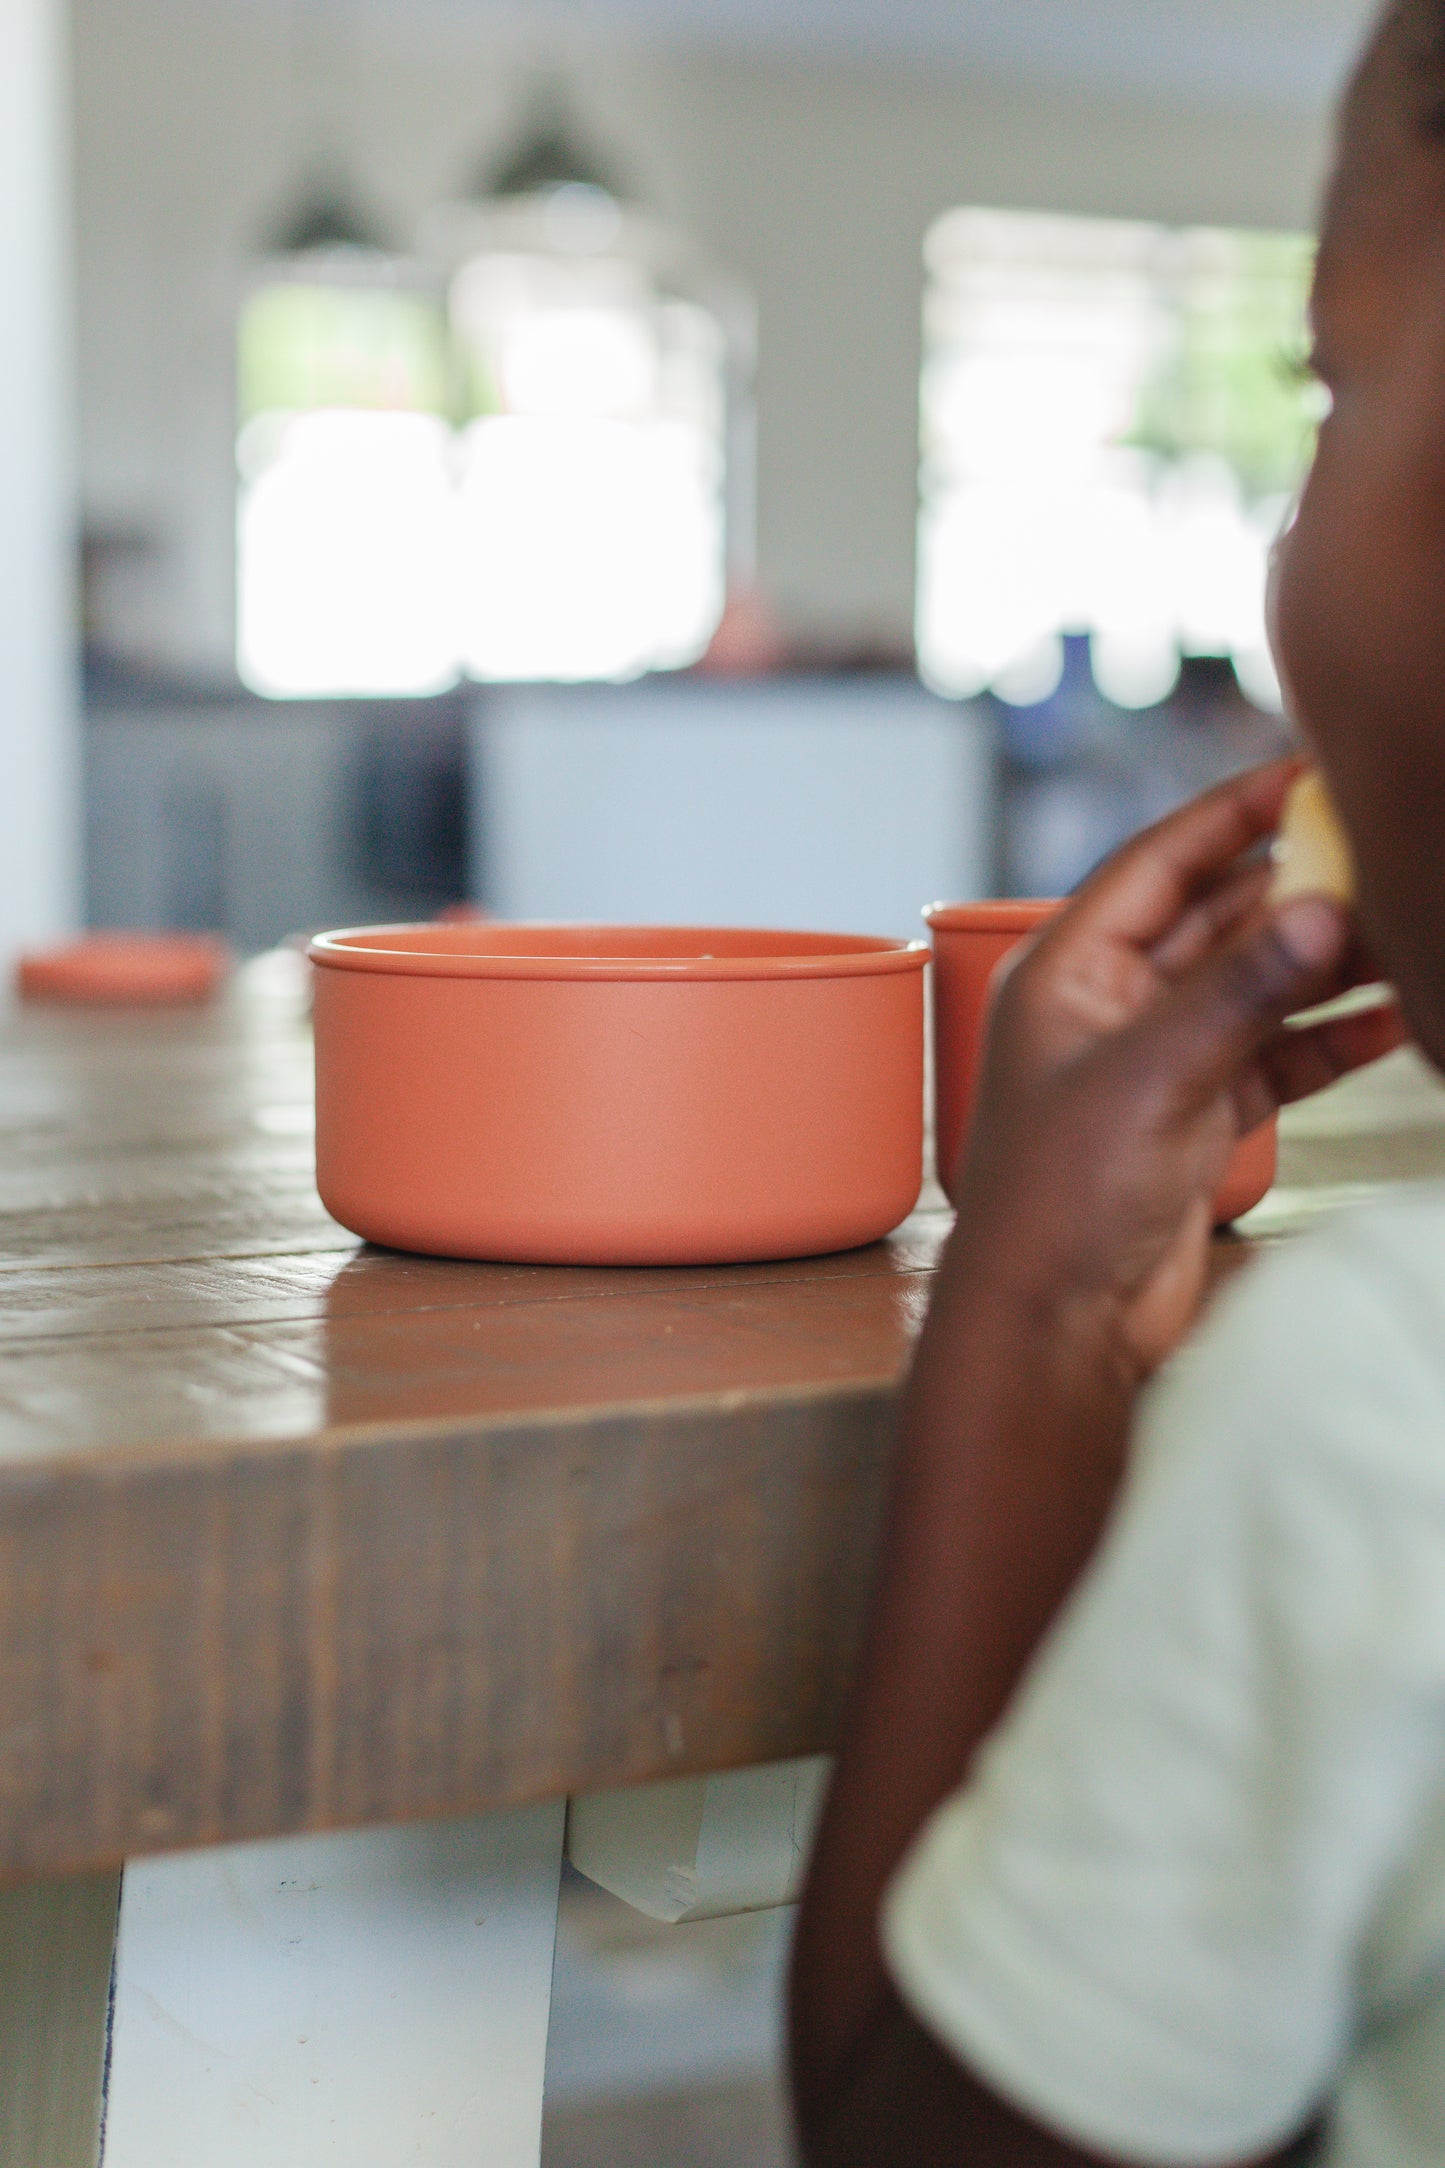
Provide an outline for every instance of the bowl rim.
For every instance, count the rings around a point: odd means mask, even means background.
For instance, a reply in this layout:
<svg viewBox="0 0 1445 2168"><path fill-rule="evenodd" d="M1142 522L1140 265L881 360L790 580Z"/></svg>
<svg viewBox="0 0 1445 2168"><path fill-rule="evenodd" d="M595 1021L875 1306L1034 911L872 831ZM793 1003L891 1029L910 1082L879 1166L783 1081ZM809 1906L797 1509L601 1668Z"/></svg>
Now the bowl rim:
<svg viewBox="0 0 1445 2168"><path fill-rule="evenodd" d="M1061 907L1063 898L1003 898L956 903L936 902L926 907L921 915L931 930L947 932L1014 934L1031 932Z"/></svg>
<svg viewBox="0 0 1445 2168"><path fill-rule="evenodd" d="M316 935L306 951L314 966L376 975L463 980L697 982L720 981L790 981L864 977L923 970L931 958L930 946L924 940L757 927L653 926L559 920L489 921L439 927L433 924L405 923L338 929ZM796 953L747 955L533 954L450 947L444 937L503 937L510 925L529 933L694 935L698 938L792 940L802 944ZM416 947L382 945L381 936L416 936Z"/></svg>

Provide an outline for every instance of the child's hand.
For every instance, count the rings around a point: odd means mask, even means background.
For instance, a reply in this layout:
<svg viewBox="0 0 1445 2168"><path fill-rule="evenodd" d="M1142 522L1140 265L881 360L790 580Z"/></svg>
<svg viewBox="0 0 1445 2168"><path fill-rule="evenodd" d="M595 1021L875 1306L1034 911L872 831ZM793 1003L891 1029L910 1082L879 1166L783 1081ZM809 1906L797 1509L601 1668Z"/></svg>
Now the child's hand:
<svg viewBox="0 0 1445 2168"><path fill-rule="evenodd" d="M1297 898L1273 912L1265 904L1269 868L1251 851L1273 831L1297 764L1284 762L1230 781L1145 832L1118 852L1023 952L1001 985L993 1012L979 1103L965 1162L958 1238L982 1268L1066 1326L1104 1331L1116 1350L1146 1373L1167 1355L1191 1323L1206 1281L1212 1199L1236 1141L1282 1105L1391 1050L1404 1036L1394 1005L1305 1030L1286 1029L1286 1018L1373 976L1341 907L1320 897Z"/></svg>

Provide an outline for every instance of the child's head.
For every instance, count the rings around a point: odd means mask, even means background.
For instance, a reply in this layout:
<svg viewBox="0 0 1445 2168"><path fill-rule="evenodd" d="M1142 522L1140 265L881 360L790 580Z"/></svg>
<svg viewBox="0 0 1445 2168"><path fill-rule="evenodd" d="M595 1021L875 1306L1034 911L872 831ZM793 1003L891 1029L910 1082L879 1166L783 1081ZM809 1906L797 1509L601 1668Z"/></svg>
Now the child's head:
<svg viewBox="0 0 1445 2168"><path fill-rule="evenodd" d="M1316 363L1334 402L1283 561L1278 601L1279 641L1300 719L1321 756L1357 849L1363 925L1401 996L1412 1028L1436 1064L1445 1068L1445 0L1400 0L1386 12L1344 102L1337 169L1327 199L1314 298Z"/></svg>

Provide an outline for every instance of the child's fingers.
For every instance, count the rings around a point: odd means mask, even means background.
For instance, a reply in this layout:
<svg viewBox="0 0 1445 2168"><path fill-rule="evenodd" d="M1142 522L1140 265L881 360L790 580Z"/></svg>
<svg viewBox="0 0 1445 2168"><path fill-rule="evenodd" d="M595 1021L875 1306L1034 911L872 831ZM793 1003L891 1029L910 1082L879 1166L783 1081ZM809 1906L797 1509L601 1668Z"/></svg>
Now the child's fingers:
<svg viewBox="0 0 1445 2168"><path fill-rule="evenodd" d="M1371 1064L1407 1042L1408 1034L1398 1003L1391 1000L1363 1012L1300 1029L1283 1031L1261 1054L1261 1066L1276 1107L1316 1093L1358 1068Z"/></svg>
<svg viewBox="0 0 1445 2168"><path fill-rule="evenodd" d="M1150 960L1163 978L1182 979L1214 949L1240 935L1253 919L1260 927L1265 923L1272 872L1269 864L1255 860L1240 867L1207 896L1190 908L1172 931L1151 952ZM1377 984L1382 978L1379 962L1355 927L1340 966L1335 993L1342 993L1361 986Z"/></svg>
<svg viewBox="0 0 1445 2168"><path fill-rule="evenodd" d="M1131 839L1083 886L1067 913L1067 922L1080 931L1150 949L1164 940L1193 903L1227 876L1237 860L1276 829L1285 796L1301 764L1285 759L1228 780Z"/></svg>
<svg viewBox="0 0 1445 2168"><path fill-rule="evenodd" d="M1288 1017L1338 991L1338 972L1349 948L1352 930L1347 914L1327 897L1302 895L1271 914L1252 935L1212 957L1173 990L1129 1033L1167 1099L1182 1116L1198 1114L1223 1092L1239 1092L1247 1071L1279 1035Z"/></svg>
<svg viewBox="0 0 1445 2168"><path fill-rule="evenodd" d="M1228 876L1218 887L1187 910L1182 918L1151 951L1151 961L1163 977L1176 981L1197 967L1211 951L1240 931L1249 918L1258 913L1265 900L1271 875L1267 864L1250 862Z"/></svg>

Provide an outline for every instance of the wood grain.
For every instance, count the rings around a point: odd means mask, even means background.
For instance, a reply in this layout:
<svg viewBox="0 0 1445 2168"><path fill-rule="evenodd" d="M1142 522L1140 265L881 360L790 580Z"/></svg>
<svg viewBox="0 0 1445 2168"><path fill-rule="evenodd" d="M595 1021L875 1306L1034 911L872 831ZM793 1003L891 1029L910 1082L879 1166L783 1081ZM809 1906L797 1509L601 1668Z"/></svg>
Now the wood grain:
<svg viewBox="0 0 1445 2168"><path fill-rule="evenodd" d="M901 1380L948 1220L937 1195L888 1243L839 1257L743 1268L613 1273L431 1261L364 1249L326 1217L309 1182L309 1040L298 1008L245 981L225 1005L191 1017L24 1014L0 1033L0 1880L105 1866L137 1851L507 1806L653 1778L815 1753L831 1745L861 1628ZM1346 1138L1321 1127L1286 1149L1286 1187L1261 1225L1277 1233L1379 1173L1445 1170L1441 1106L1421 1091L1389 1100L1386 1142L1359 1115ZM1250 1254L1236 1242L1219 1247L1221 1275Z"/></svg>
<svg viewBox="0 0 1445 2168"><path fill-rule="evenodd" d="M862 1615L886 1469L893 1394L877 1389L701 1406L299 1443L129 1464L118 1482L99 1464L0 1484L0 1856L9 1872L38 1873L183 1844L523 1803L578 1790L819 1751L831 1741Z"/></svg>
<svg viewBox="0 0 1445 2168"><path fill-rule="evenodd" d="M326 1219L310 1183L309 1042L301 1017L244 989L224 1008L187 1019L25 1014L0 1038L0 1875L84 1867L177 1845L519 1803L576 1789L812 1751L831 1737L865 1598L897 1386L948 1220L940 1205L873 1250L783 1265L646 1273L471 1265L368 1251Z"/></svg>

